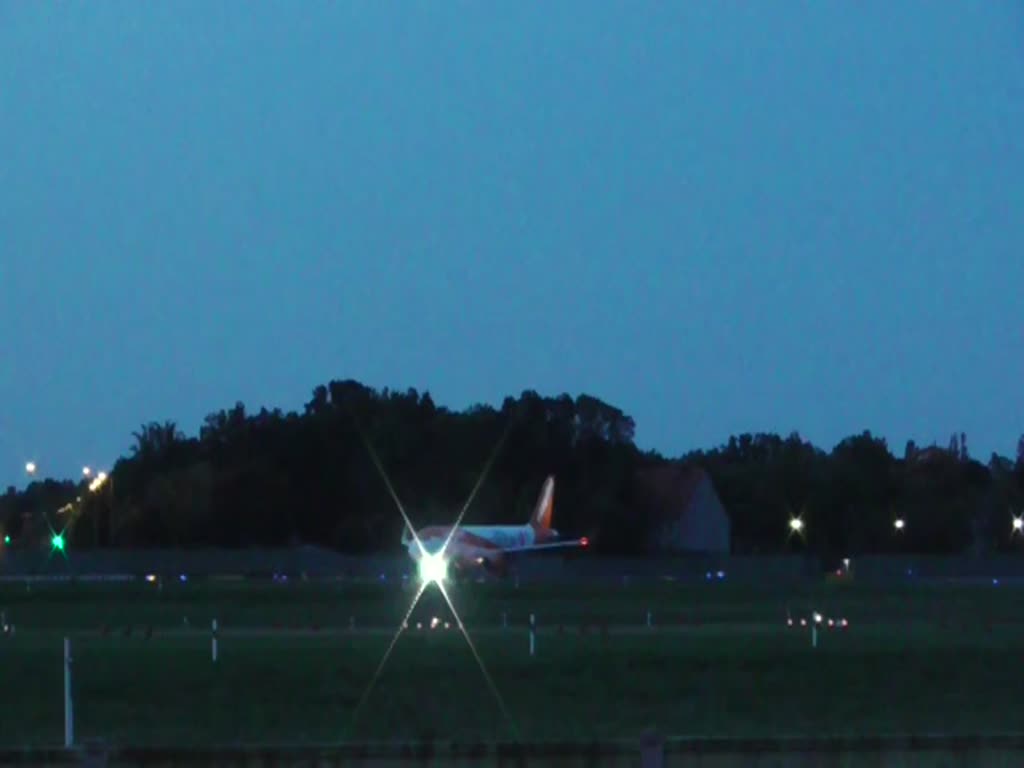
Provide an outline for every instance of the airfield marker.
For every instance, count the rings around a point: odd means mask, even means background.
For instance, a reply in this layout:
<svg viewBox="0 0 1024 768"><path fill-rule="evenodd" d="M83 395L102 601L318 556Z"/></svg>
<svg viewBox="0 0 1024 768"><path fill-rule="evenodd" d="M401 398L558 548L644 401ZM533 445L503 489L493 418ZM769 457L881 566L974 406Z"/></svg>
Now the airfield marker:
<svg viewBox="0 0 1024 768"><path fill-rule="evenodd" d="M532 612L529 617L529 654L532 658L535 654L535 628L536 624L535 620L535 616Z"/></svg>
<svg viewBox="0 0 1024 768"><path fill-rule="evenodd" d="M217 635L218 627L218 623L216 619L212 619L211 650L213 664L217 662L218 654L218 639Z"/></svg>
<svg viewBox="0 0 1024 768"><path fill-rule="evenodd" d="M650 628L652 627L652 612L648 608L646 615L646 625L649 629Z"/></svg>
<svg viewBox="0 0 1024 768"><path fill-rule="evenodd" d="M71 646L69 637L64 637L64 740L65 748L70 749L73 745L74 740L73 731L73 715L71 691Z"/></svg>

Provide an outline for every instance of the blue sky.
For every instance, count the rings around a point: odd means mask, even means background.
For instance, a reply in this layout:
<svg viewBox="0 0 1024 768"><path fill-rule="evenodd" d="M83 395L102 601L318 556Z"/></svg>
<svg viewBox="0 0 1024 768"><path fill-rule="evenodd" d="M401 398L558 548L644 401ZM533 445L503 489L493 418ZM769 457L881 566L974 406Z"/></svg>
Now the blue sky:
<svg viewBox="0 0 1024 768"><path fill-rule="evenodd" d="M457 408L533 388L544 394L589 392L636 417L638 443L672 454L715 445L741 431L797 431L826 448L850 433L871 428L901 452L905 439L943 442L962 429L974 454L1011 453L1023 429L1024 333L1024 13L1015 2L567 2L178 2L32 3L0 1L0 481L21 483L21 465L30 456L55 475L113 463L143 421L173 419L193 433L206 413L237 401L299 410L316 384L349 376L374 386L427 388L438 402Z"/></svg>

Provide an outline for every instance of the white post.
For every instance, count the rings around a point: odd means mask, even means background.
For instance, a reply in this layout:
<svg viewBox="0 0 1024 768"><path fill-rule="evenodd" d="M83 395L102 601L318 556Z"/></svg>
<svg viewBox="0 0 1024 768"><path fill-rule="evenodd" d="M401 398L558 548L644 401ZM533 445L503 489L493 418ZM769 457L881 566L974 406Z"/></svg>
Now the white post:
<svg viewBox="0 0 1024 768"><path fill-rule="evenodd" d="M71 646L69 637L64 637L64 644L64 740L65 748L70 749L73 745L74 741L73 730L73 715L71 691Z"/></svg>
<svg viewBox="0 0 1024 768"><path fill-rule="evenodd" d="M535 620L535 616L532 612L529 617L529 654L532 658L535 654L535 628L536 624Z"/></svg>
<svg viewBox="0 0 1024 768"><path fill-rule="evenodd" d="M218 636L217 638L218 623L216 619L212 619L211 651L212 657L212 661L216 664L218 656Z"/></svg>
<svg viewBox="0 0 1024 768"><path fill-rule="evenodd" d="M817 623L815 620L812 624L812 648L817 648Z"/></svg>

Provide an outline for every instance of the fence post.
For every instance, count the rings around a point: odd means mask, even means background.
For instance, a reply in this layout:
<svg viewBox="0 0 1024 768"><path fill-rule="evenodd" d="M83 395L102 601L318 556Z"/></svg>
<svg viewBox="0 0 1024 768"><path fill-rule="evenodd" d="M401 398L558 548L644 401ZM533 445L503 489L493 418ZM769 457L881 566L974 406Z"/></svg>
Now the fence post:
<svg viewBox="0 0 1024 768"><path fill-rule="evenodd" d="M70 749L74 744L72 699L71 690L71 662L72 664L70 638L65 636L64 641L64 747Z"/></svg>
<svg viewBox="0 0 1024 768"><path fill-rule="evenodd" d="M535 654L535 631L536 625L535 614L531 613L529 616L529 654L532 658Z"/></svg>
<svg viewBox="0 0 1024 768"><path fill-rule="evenodd" d="M641 768L663 768L664 764L664 739L658 732L653 729L649 729L642 733L640 740L641 762Z"/></svg>
<svg viewBox="0 0 1024 768"><path fill-rule="evenodd" d="M212 661L216 664L218 656L218 624L217 619L213 619L212 622L211 649Z"/></svg>

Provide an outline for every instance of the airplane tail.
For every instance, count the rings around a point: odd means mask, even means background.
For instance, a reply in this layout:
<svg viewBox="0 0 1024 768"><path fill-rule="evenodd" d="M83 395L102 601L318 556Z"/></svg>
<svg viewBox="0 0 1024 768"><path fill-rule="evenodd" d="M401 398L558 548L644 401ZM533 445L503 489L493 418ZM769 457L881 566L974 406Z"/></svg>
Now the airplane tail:
<svg viewBox="0 0 1024 768"><path fill-rule="evenodd" d="M548 476L543 485L535 508L528 524L538 531L550 531L552 523L553 507L554 476Z"/></svg>

